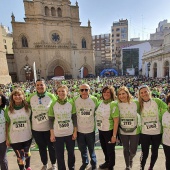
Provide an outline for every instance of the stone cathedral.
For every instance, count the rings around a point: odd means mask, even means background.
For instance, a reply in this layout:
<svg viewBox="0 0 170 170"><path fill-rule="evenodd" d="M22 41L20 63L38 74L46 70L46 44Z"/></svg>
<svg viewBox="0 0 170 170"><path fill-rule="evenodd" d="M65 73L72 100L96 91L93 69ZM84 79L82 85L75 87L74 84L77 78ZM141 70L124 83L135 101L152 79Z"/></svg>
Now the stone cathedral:
<svg viewBox="0 0 170 170"><path fill-rule="evenodd" d="M24 0L25 14L24 22L16 22L14 14L12 14L13 44L14 56L17 70L17 75L18 81L33 80L33 63L35 62L38 78L43 77L46 79L49 79L55 76L65 76L65 78L78 78L80 74L79 71L84 66L84 72L83 70L84 77L88 74L94 74L95 70L95 61L92 42L91 28L90 21L88 21L87 26L81 26L79 15L79 9L78 2L73 6L69 0Z"/></svg>

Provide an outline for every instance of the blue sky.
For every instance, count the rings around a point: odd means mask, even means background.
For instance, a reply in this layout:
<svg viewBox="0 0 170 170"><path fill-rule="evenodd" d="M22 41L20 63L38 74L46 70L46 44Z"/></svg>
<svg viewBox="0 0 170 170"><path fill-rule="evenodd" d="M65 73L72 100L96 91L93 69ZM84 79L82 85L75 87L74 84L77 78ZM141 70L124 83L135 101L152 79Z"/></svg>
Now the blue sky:
<svg viewBox="0 0 170 170"><path fill-rule="evenodd" d="M129 23L129 38L140 37L140 40L149 39L150 33L154 33L157 27L159 22L166 19L170 22L170 0L113 0L77 0L79 5L80 15L80 21L82 22L82 26L87 26L88 18L91 22L92 30L92 35L104 34L105 33L110 33L111 29L111 26L114 21L118 21L120 19L128 19ZM24 22L24 9L23 0L0 0L0 23L10 28L10 31L12 31L11 24L11 13L13 12L15 16L15 20L20 22ZM71 0L71 5L75 5L76 0Z"/></svg>

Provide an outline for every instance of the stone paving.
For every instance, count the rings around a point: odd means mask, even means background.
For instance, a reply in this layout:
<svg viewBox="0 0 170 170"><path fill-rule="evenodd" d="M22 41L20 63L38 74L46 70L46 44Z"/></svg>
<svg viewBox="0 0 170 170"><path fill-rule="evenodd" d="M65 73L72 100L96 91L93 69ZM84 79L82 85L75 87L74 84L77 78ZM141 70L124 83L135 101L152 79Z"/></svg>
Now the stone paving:
<svg viewBox="0 0 170 170"><path fill-rule="evenodd" d="M116 149L116 164L114 170L124 170L125 168L125 164L123 154L123 150L121 149ZM41 170L42 165L40 160L39 153L38 151L31 151L32 155L31 160L31 166L32 170ZM163 149L159 149L159 154L158 159L155 165L154 170L165 170L165 159ZM9 170L19 170L18 166L17 166L15 153L12 151L11 150L8 154ZM139 170L140 164L140 153L141 153L140 149L139 149L134 159L134 162L132 170ZM75 150L76 159L75 170L79 170L79 166L80 167L82 162L81 160L81 156L79 150ZM103 153L101 149L96 149L96 153L98 162L98 166L99 165L104 162L104 158ZM150 154L149 156L146 164L146 168L144 169L148 170L150 159ZM67 159L67 152L65 152L65 158ZM89 170L91 169L90 164L87 169ZM50 164L49 163L49 168L50 166ZM65 161L67 162L67 160ZM99 170L99 168L97 169ZM49 169L50 170L50 168Z"/></svg>

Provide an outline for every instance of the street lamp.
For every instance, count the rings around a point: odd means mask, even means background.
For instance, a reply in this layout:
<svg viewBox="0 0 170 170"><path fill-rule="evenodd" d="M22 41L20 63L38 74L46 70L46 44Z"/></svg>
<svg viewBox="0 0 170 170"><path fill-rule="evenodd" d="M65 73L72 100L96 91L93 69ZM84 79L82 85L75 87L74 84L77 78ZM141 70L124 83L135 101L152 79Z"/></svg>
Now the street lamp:
<svg viewBox="0 0 170 170"><path fill-rule="evenodd" d="M136 66L135 69L135 76L138 76L138 66Z"/></svg>
<svg viewBox="0 0 170 170"><path fill-rule="evenodd" d="M149 73L151 64L149 61L147 65L148 69L148 76L149 78Z"/></svg>
<svg viewBox="0 0 170 170"><path fill-rule="evenodd" d="M39 70L36 70L37 76L38 74L38 79L40 79L41 71L42 70L37 69Z"/></svg>
<svg viewBox="0 0 170 170"><path fill-rule="evenodd" d="M25 74L26 72L26 78L27 76L29 81L30 81L31 71L32 70L30 66L27 64L24 66Z"/></svg>

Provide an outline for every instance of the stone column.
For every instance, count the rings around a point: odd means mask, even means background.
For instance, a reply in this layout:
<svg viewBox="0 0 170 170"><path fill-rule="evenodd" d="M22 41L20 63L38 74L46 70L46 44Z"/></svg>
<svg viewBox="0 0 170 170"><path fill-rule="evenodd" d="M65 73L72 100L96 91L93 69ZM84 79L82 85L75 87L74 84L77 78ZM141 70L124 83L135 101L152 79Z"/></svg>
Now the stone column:
<svg viewBox="0 0 170 170"><path fill-rule="evenodd" d="M11 82L11 76L9 76L8 66L7 63L6 54L6 50L3 43L2 28L0 25L0 84L6 84Z"/></svg>

